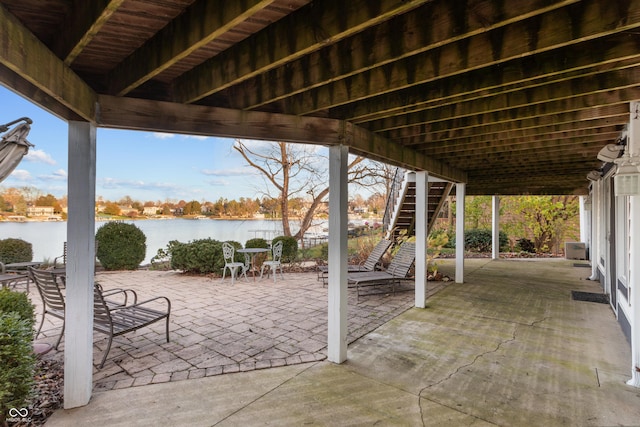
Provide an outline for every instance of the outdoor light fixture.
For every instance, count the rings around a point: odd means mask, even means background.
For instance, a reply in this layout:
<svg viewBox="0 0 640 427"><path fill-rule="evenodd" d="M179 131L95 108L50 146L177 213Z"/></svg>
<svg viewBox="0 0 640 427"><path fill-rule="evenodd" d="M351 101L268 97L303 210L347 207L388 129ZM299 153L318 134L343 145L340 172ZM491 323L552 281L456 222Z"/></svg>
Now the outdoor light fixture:
<svg viewBox="0 0 640 427"><path fill-rule="evenodd" d="M626 155L621 158L614 160L617 165L617 170L614 176L614 191L616 196L636 196L640 195L640 157Z"/></svg>
<svg viewBox="0 0 640 427"><path fill-rule="evenodd" d="M598 181L602 176L602 172L601 172L597 170L592 170L594 171L590 171L587 175L587 179L591 181Z"/></svg>
<svg viewBox="0 0 640 427"><path fill-rule="evenodd" d="M607 144L600 150L597 156L598 159L606 163L612 162L618 158L619 158L621 154L625 147L624 145L611 144Z"/></svg>

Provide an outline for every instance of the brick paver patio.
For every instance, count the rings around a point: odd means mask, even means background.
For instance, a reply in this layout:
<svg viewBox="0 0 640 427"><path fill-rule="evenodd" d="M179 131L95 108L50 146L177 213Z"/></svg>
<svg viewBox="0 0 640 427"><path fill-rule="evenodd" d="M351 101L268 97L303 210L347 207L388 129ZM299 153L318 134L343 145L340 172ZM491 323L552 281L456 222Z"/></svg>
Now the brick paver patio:
<svg viewBox="0 0 640 427"><path fill-rule="evenodd" d="M140 301L156 296L166 296L171 300L170 343L165 342L164 321L114 339L108 358L103 369L94 369L94 390L106 390L188 379L323 360L326 356L327 328L327 291L317 279L316 273L285 273L284 280L238 280L233 286L228 278L223 282L218 278L186 275L173 271L155 271L140 270L128 272L98 272L95 279L106 289L129 288L137 292ZM410 291L362 296L356 301L355 290L349 290L348 337L349 344L413 306L414 298L413 287L410 283ZM60 331L61 321L48 316L38 341L54 343ZM106 347L107 339L97 332L94 336L94 365L98 364ZM35 286L31 286L31 298L36 307L38 323L40 319L41 301ZM429 295L445 286L446 282L429 282ZM63 359L64 342L57 351L53 351L44 357Z"/></svg>

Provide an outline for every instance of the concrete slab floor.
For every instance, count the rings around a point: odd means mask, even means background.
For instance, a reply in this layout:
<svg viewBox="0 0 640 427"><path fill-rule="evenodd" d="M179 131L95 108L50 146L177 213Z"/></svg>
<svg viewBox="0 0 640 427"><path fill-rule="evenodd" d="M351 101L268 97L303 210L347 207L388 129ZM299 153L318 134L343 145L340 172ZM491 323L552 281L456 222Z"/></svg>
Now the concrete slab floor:
<svg viewBox="0 0 640 427"><path fill-rule="evenodd" d="M563 260L526 261L518 260L466 260L465 284L448 286L430 299L426 309L410 309L350 345L347 363L336 365L325 361L94 393L92 400L87 407L57 411L46 426L108 425L113 426L149 425L222 426L273 425L384 425L563 426L640 425L640 390L626 385L630 368L630 349L609 305L571 300L571 290L599 292L598 284L583 279L591 272ZM441 261L441 270L452 269L452 261Z"/></svg>

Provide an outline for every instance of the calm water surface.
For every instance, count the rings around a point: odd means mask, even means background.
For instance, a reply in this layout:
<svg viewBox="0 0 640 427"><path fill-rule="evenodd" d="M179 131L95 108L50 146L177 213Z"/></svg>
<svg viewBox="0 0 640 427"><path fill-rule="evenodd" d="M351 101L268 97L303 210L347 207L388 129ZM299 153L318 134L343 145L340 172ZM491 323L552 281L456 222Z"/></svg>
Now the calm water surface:
<svg viewBox="0 0 640 427"><path fill-rule="evenodd" d="M147 251L143 264L147 264L159 249L164 249L171 240L186 242L197 239L210 238L222 241L233 240L244 244L249 239L256 237L269 239L282 234L282 226L280 220L215 220L205 219L199 220L177 219L155 220L125 221L134 224L143 231L146 236ZM32 243L35 261L47 260L51 261L62 254L63 244L66 240L66 222L0 222L0 239L9 238L19 238ZM96 230L105 223L96 221Z"/></svg>

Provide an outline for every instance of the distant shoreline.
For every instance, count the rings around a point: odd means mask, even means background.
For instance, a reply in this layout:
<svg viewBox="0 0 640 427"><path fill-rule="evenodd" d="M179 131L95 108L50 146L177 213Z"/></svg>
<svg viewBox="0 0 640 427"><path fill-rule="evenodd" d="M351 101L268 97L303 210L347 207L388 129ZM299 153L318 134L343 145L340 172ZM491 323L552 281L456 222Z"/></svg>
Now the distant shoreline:
<svg viewBox="0 0 640 427"><path fill-rule="evenodd" d="M238 221L282 221L282 218L254 218L232 217L210 217L204 216L200 217L186 216L182 217L168 216L159 216L155 217L137 217L133 218L127 217L115 217L117 218L98 217L94 218L96 222L116 221L134 221L157 220L215 220ZM21 217L17 218L1 217L0 222L10 222L14 223L33 222L66 222L66 219L54 219L42 217ZM382 221L382 218L363 218L354 216L349 218L351 219L369 221L373 223ZM327 218L318 217L314 220L327 220ZM289 217L294 220L299 220L299 217Z"/></svg>

